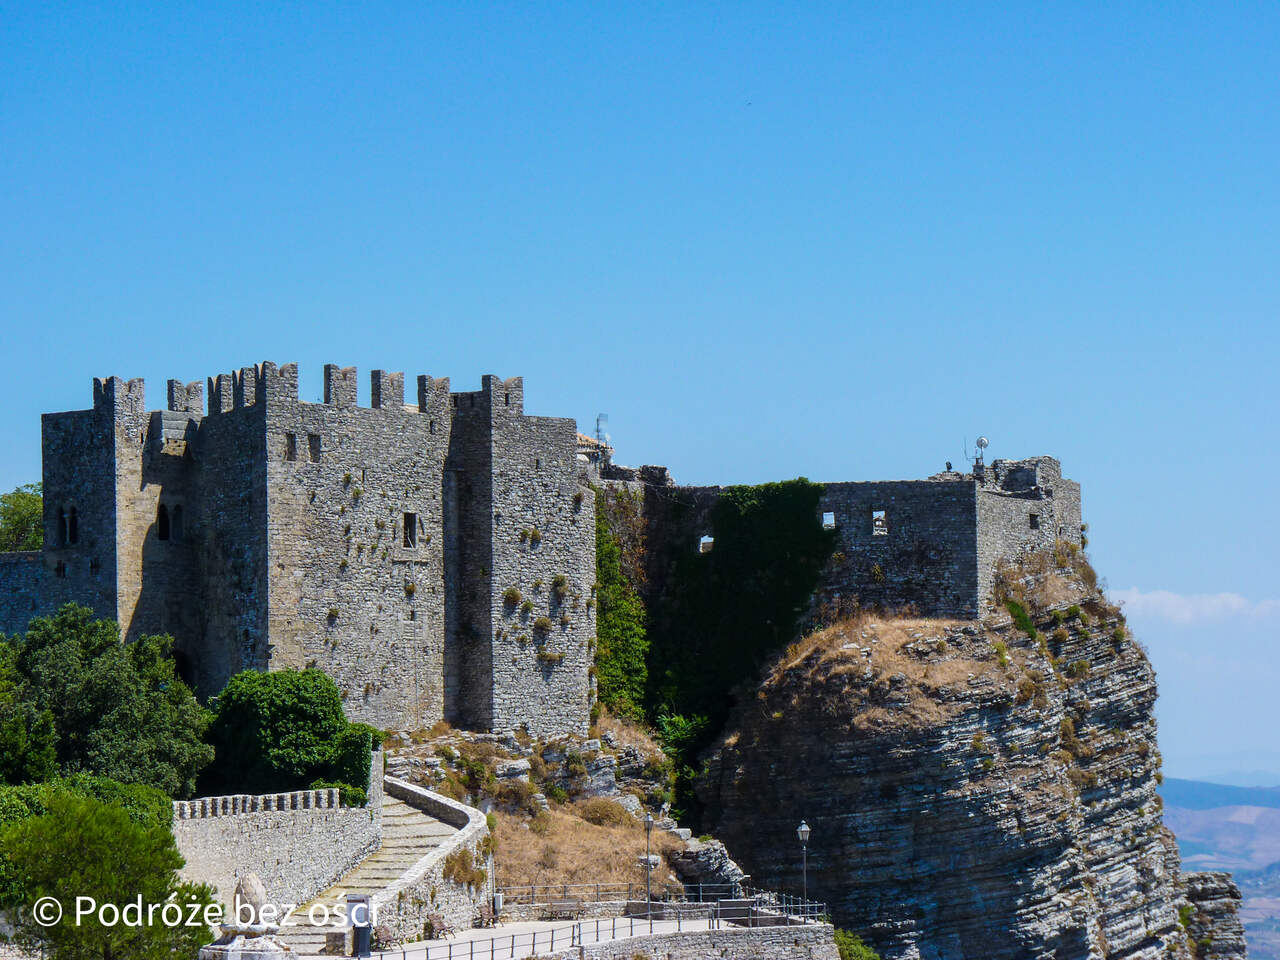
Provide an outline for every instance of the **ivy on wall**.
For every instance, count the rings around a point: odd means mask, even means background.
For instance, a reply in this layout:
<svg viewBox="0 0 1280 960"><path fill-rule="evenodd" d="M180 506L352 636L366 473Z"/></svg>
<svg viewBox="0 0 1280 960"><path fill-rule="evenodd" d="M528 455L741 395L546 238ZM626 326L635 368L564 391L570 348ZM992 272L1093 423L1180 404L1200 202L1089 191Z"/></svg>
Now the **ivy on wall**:
<svg viewBox="0 0 1280 960"><path fill-rule="evenodd" d="M640 496L625 490L611 491L597 489L596 537L597 633L596 667L599 700L616 715L642 719L648 675L649 640L647 635L645 606L636 588L637 571L641 569L638 558L643 548L643 523L640 517Z"/></svg>

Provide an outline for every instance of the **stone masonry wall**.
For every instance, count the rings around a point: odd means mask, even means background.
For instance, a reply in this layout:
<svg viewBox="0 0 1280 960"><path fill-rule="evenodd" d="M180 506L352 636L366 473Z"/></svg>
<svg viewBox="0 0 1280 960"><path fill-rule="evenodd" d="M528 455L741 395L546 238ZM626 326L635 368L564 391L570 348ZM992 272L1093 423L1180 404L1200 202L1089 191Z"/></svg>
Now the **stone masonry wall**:
<svg viewBox="0 0 1280 960"><path fill-rule="evenodd" d="M485 388L493 397L492 522L492 585L488 596L492 651L493 729L524 727L536 737L586 734L589 709L589 675L595 631L595 532L593 491L578 479L576 425L572 420L523 416L520 378L504 381L485 377ZM503 595L514 588L522 599L509 604Z"/></svg>
<svg viewBox="0 0 1280 960"><path fill-rule="evenodd" d="M1012 560L1038 550L1051 549L1057 539L1079 544L1081 540L1081 493L1079 483L1062 478L1060 462L1051 457L1038 457L1021 461L995 460L983 473L977 489L978 525L978 596L984 601L990 598L995 568L1001 559Z"/></svg>
<svg viewBox="0 0 1280 960"><path fill-rule="evenodd" d="M834 928L827 924L751 928L726 926L714 931L684 932L632 937L547 953L538 956L586 958L597 960L701 960L712 957L722 960L819 960L837 960L839 955L834 942Z"/></svg>
<svg viewBox="0 0 1280 960"><path fill-rule="evenodd" d="M838 541L817 592L818 603L849 604L895 608L912 605L924 613L970 615L976 612L977 583L975 486L972 480L952 480L834 483L825 484L819 514L831 514Z"/></svg>
<svg viewBox="0 0 1280 960"><path fill-rule="evenodd" d="M385 788L388 794L453 827L458 831L428 853L403 875L374 896L373 902L378 925L387 927L398 941L424 940L424 929L428 916L439 915L452 927L459 930L470 928L478 915L481 904L488 901L488 886L472 887L445 877L448 859L461 850L469 851L476 863L486 863L479 847L489 833L485 815L478 810L396 778L386 777Z"/></svg>
<svg viewBox="0 0 1280 960"><path fill-rule="evenodd" d="M181 874L184 879L214 884L219 899L228 907L239 875L251 871L260 877L273 904L303 904L330 886L381 845L382 780L376 775L371 777L367 807L339 807L337 790L319 790L257 796L214 797L175 802L174 837L186 862ZM381 755L374 754L374 769L381 768Z"/></svg>
<svg viewBox="0 0 1280 960"><path fill-rule="evenodd" d="M348 392L327 388L331 403L298 403L294 368L280 371L281 389L267 393L266 462L269 622L272 668L317 666L333 677L342 692L349 716L381 726L426 728L443 718L445 589L442 483L449 440L448 381L425 380L419 403L405 406L402 375L373 371L372 382L380 408L357 407L353 371L327 367L325 378L351 384Z"/></svg>

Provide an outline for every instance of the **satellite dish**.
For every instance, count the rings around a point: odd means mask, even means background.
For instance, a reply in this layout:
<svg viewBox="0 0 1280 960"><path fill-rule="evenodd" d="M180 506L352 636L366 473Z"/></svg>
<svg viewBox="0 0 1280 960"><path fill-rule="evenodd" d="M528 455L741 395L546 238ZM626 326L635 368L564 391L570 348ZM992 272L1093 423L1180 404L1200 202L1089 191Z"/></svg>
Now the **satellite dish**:
<svg viewBox="0 0 1280 960"><path fill-rule="evenodd" d="M985 436L981 436L977 439L976 444L979 449L983 449L987 448L989 444L989 440Z"/></svg>

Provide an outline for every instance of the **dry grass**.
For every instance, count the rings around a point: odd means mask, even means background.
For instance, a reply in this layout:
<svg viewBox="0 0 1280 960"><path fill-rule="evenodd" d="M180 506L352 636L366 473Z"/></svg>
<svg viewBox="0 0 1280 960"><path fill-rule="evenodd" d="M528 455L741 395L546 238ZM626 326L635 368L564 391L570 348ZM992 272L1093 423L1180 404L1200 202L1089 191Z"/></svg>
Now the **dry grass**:
<svg viewBox="0 0 1280 960"><path fill-rule="evenodd" d="M497 812L495 865L499 884L509 886L564 883L617 882L644 883L645 875L641 860L645 852L645 830L639 821L615 825L595 825L564 811L554 809L539 815L532 824L525 818ZM652 835L652 851L666 860L670 854L683 848L683 842L668 833L655 830ZM665 866L654 871L654 886L675 882Z"/></svg>
<svg viewBox="0 0 1280 960"><path fill-rule="evenodd" d="M595 728L599 735L609 733L614 737L619 749L630 746L634 747L646 758L661 758L663 755L660 747L647 729L631 720L614 716L601 704L601 712Z"/></svg>

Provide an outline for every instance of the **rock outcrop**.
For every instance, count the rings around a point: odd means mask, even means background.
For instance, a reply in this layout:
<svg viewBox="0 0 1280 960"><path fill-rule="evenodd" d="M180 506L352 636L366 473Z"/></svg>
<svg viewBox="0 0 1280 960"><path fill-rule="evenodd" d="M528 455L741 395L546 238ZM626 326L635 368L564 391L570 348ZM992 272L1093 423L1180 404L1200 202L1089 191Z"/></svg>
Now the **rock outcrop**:
<svg viewBox="0 0 1280 960"><path fill-rule="evenodd" d="M809 823L808 886L811 896L826 901L837 924L861 933L888 960L1069 960L1073 958L1244 957L1229 881L1180 877L1177 847L1161 819L1153 669L1116 610L1094 591L1056 579L1032 623L1003 618L982 622L863 617L844 621L795 644L762 682L753 701L739 706L699 785L706 824L762 886L801 890L801 849L795 831L802 818Z"/></svg>

